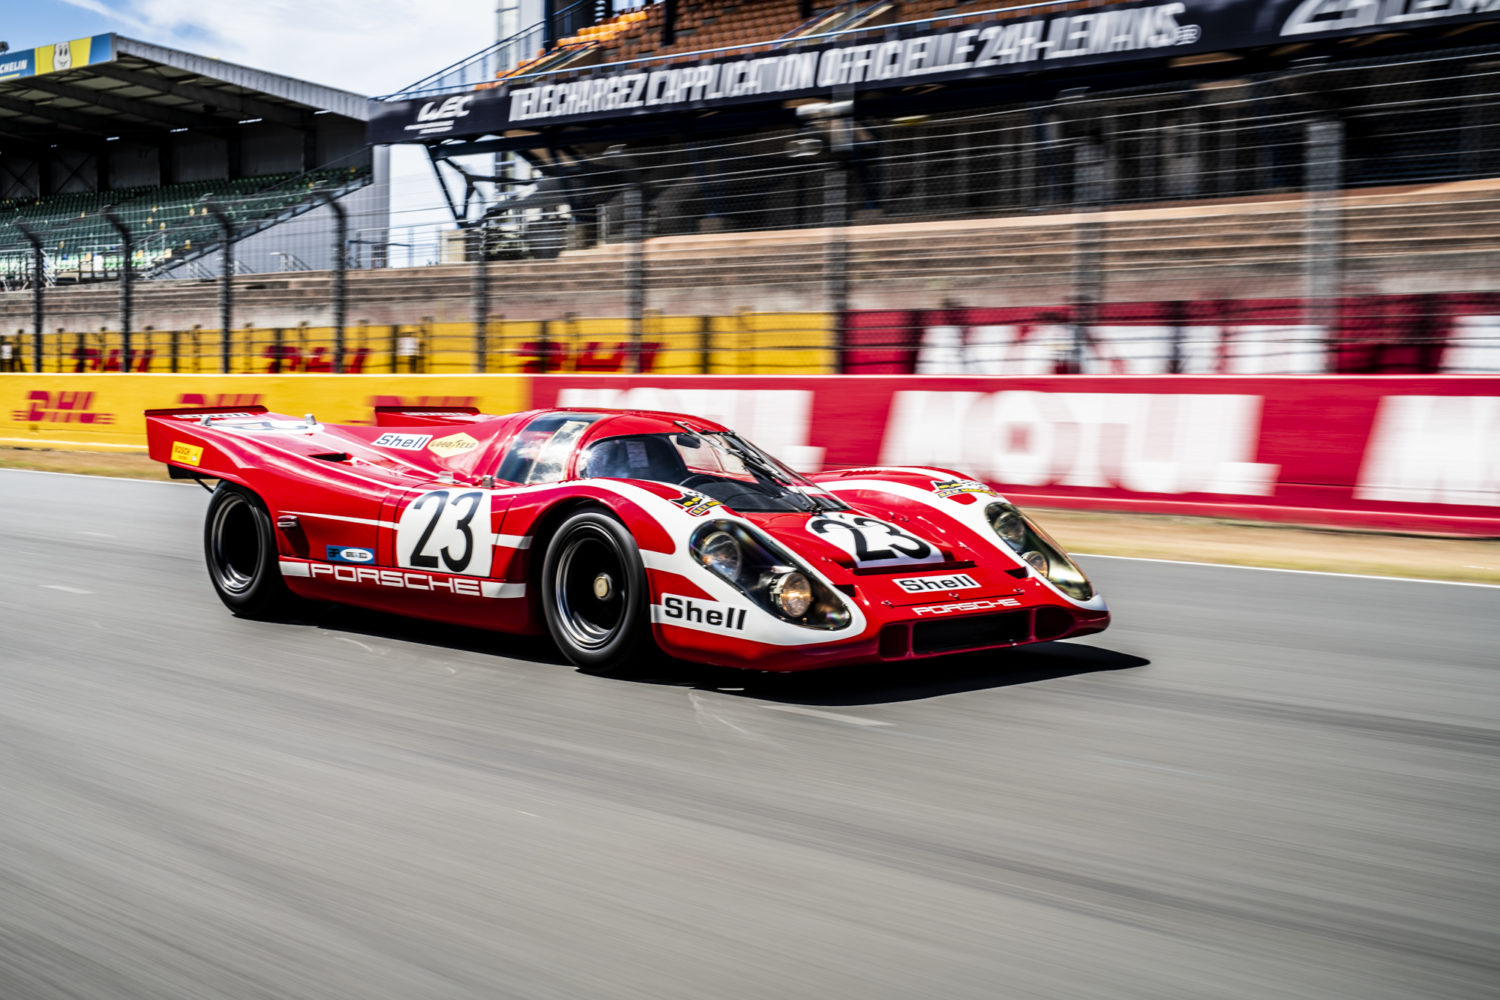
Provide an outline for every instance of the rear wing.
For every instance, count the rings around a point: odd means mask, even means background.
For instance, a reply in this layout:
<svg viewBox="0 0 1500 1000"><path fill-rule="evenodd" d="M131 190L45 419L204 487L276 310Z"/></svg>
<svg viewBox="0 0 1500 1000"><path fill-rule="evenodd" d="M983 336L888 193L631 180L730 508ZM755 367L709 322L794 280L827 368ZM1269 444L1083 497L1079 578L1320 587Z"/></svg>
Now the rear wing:
<svg viewBox="0 0 1500 1000"><path fill-rule="evenodd" d="M167 464L170 477L180 479L228 478L238 481L239 463L218 447L223 436L212 433L214 420L267 415L269 411L263 405L247 405L210 407L192 406L148 409L144 411L149 458Z"/></svg>
<svg viewBox="0 0 1500 1000"><path fill-rule="evenodd" d="M477 417L482 416L477 407L465 406L424 405L418 406L379 405L374 408L376 426L407 426L460 424L471 423Z"/></svg>

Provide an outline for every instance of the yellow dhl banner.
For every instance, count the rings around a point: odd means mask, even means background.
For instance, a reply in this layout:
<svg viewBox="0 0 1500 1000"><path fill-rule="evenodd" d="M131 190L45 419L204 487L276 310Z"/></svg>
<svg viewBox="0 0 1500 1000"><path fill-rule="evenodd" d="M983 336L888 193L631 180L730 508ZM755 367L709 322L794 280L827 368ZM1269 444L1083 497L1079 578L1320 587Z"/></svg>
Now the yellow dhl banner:
<svg viewBox="0 0 1500 1000"><path fill-rule="evenodd" d="M640 370L643 374L828 374L834 367L832 318L824 313L743 313L721 316L670 316L648 313L642 323ZM332 328L301 325L287 328L251 328L232 330L227 344L218 330L145 330L132 333L130 369L142 373L219 373L227 352L230 373L274 375L332 373L334 356ZM632 344L629 321L622 318L569 317L557 320L492 320L485 337L485 371L495 373L599 373L628 371ZM344 370L350 374L475 372L478 366L478 331L472 322L424 322L381 326L360 324L346 328ZM117 372L122 368L123 339L118 331L53 332L43 336L42 370L46 372ZM31 336L15 336L14 353L24 370L34 370Z"/></svg>
<svg viewBox="0 0 1500 1000"><path fill-rule="evenodd" d="M299 416L311 412L321 421L344 424L373 423L375 405L472 405L487 413L507 413L529 408L530 388L527 378L502 375L297 375L256 376L119 374L42 374L0 374L0 446L134 452L146 451L144 409L180 406L264 406L270 410Z"/></svg>

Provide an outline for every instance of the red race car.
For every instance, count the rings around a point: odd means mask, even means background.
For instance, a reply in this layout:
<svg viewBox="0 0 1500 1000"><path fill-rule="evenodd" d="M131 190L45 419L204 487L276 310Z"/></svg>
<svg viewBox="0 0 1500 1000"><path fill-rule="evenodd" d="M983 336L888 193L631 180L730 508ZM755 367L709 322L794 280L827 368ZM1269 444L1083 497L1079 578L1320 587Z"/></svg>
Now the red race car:
<svg viewBox="0 0 1500 1000"><path fill-rule="evenodd" d="M628 666L654 643L671 656L720 665L784 671L1005 647L1101 632L1110 622L1106 605L1074 562L1030 518L982 483L941 468L866 468L802 476L721 425L689 415L653 412L556 409L491 416L466 408L377 408L374 426L327 425L247 407L235 410L159 409L146 411L150 453L177 477L219 480L206 515L204 546L211 581L225 604L239 616L275 618L303 599L339 602L444 622L517 633L549 633L570 662L602 672Z"/></svg>

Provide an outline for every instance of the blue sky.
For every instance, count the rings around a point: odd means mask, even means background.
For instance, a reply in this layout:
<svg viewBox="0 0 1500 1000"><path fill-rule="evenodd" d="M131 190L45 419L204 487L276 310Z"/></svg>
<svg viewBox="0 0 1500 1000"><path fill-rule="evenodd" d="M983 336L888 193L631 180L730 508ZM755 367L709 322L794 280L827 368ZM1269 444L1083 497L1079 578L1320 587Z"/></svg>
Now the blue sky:
<svg viewBox="0 0 1500 1000"><path fill-rule="evenodd" d="M111 31L135 38L371 95L391 92L473 52L494 40L496 0L173 0L0 0L0 37L15 50Z"/></svg>

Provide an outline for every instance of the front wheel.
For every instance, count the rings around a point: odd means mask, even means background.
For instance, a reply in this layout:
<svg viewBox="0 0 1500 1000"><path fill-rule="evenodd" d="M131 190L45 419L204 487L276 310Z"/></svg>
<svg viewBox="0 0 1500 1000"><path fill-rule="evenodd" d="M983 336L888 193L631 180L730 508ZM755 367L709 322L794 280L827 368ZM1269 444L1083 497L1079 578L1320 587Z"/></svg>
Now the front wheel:
<svg viewBox="0 0 1500 1000"><path fill-rule="evenodd" d="M222 602L238 616L249 618L276 618L298 610L302 603L285 586L279 569L274 529L264 503L252 492L234 484L221 482L210 500L204 527L205 557L211 580Z"/></svg>
<svg viewBox="0 0 1500 1000"><path fill-rule="evenodd" d="M602 673L618 672L632 664L650 637L649 598L644 568L635 541L618 520L602 511L590 510L574 514L559 527L546 551L541 576L541 597L546 623L561 652L570 662L584 669Z"/></svg>

